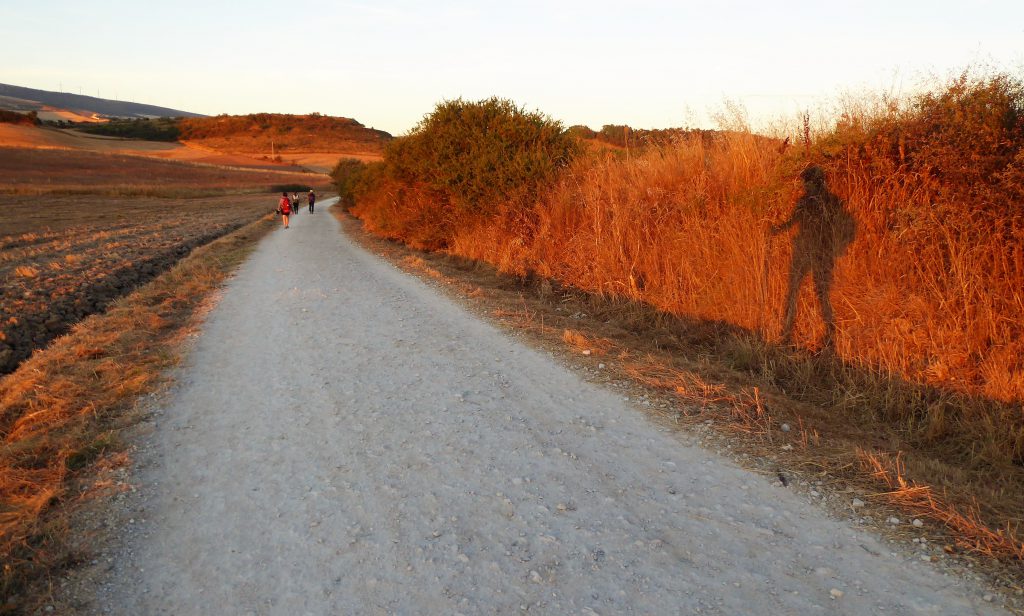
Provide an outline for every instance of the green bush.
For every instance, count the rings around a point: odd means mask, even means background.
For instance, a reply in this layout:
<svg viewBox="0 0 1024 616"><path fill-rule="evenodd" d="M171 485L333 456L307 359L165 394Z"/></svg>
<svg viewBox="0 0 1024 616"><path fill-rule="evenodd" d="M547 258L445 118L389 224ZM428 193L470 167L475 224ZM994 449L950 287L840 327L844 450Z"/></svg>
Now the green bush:
<svg viewBox="0 0 1024 616"><path fill-rule="evenodd" d="M368 164L356 159L341 159L335 166L330 174L338 192L341 205L347 209L354 205L357 199L379 183L384 171L384 164L379 162Z"/></svg>
<svg viewBox="0 0 1024 616"><path fill-rule="evenodd" d="M404 185L428 188L451 207L460 218L469 215L488 215L509 204L519 203L552 180L557 171L568 163L578 151L578 141L569 135L558 122L538 112L527 112L508 99L493 98L471 103L460 99L442 102L407 135L390 143L385 151L386 171L391 178Z"/></svg>

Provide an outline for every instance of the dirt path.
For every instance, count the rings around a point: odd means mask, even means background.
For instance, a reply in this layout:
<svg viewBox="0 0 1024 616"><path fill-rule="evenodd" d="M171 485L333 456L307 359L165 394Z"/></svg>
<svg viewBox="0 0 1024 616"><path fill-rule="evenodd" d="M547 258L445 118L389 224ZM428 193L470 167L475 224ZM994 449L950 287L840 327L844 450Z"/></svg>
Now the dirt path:
<svg viewBox="0 0 1024 616"><path fill-rule="evenodd" d="M274 231L242 269L210 317L148 442L140 449L141 512L96 599L96 611L118 614L509 614L524 611L548 614L1000 614L980 592L912 557L891 555L885 543L825 516L789 490L685 441L652 423L620 397L585 382L543 354L526 348L471 316L428 287L350 244L330 213L300 214L290 229Z"/></svg>

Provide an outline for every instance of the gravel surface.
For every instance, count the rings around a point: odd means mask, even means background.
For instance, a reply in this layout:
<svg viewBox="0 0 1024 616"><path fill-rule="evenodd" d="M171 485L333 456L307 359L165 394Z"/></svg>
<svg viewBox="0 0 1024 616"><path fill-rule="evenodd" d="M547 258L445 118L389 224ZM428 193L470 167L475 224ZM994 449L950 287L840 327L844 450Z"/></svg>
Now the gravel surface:
<svg viewBox="0 0 1024 616"><path fill-rule="evenodd" d="M121 614L508 614L526 611L547 614L1001 614L980 590L916 557L892 554L888 545L808 505L805 498L655 424L627 402L477 319L426 285L351 244L328 212L319 210L268 236L230 284L185 363L166 407L156 413L157 429L139 451L139 511L95 600L96 612Z"/></svg>

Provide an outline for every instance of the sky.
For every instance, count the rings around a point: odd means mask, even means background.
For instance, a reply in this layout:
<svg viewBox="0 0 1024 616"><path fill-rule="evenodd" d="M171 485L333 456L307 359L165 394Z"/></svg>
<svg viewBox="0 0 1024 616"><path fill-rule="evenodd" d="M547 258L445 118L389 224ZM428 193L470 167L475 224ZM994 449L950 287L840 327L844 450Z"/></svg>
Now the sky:
<svg viewBox="0 0 1024 616"><path fill-rule="evenodd" d="M846 93L907 93L976 64L1024 75L1024 4L1023 0L810 2L720 1L493 1L421 2L401 0L278 0L270 1L178 0L173 3L140 3L136 0L0 0L0 82L152 104L205 114L319 113L349 117L396 135L406 133L441 100L504 97L570 125L627 124L636 128L711 127L727 103L740 104L755 127L798 115L803 110L827 109Z"/></svg>

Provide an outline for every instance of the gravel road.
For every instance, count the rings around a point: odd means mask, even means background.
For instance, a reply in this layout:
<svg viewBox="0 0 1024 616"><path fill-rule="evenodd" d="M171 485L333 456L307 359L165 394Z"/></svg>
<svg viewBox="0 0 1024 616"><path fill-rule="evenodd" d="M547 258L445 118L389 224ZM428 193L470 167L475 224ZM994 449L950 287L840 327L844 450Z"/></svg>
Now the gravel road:
<svg viewBox="0 0 1024 616"><path fill-rule="evenodd" d="M143 509L114 558L113 570L94 602L97 612L119 614L559 614L1002 614L978 589L909 555L892 555L890 545L827 515L775 481L749 472L652 422L620 396L588 383L543 353L524 346L469 314L428 286L367 253L340 234L336 219L322 210L297 216L290 229L274 231L240 270L209 317L164 407L156 412L157 429L140 449L139 498Z"/></svg>

